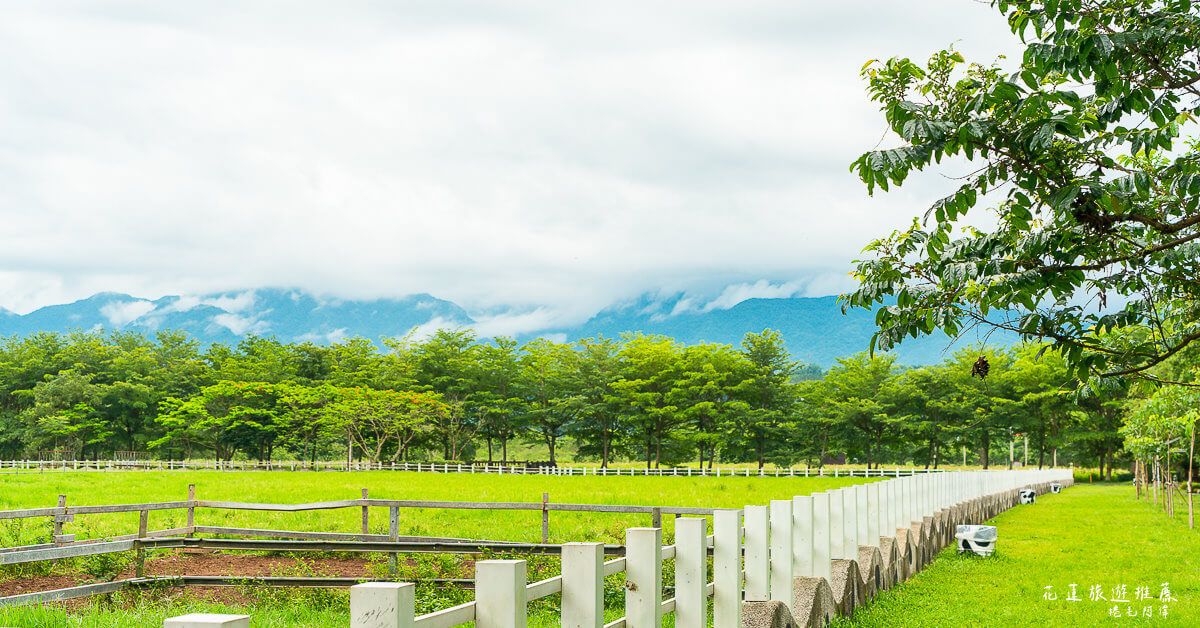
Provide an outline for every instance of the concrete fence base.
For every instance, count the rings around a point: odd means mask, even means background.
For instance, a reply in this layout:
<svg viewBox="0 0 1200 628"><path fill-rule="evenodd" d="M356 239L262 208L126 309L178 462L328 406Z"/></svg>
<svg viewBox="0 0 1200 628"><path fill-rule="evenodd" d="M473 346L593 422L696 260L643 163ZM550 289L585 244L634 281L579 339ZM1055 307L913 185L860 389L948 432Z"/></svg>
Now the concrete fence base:
<svg viewBox="0 0 1200 628"><path fill-rule="evenodd" d="M883 591L898 585L928 565L941 550L954 543L954 535L958 525L980 524L1020 504L1019 487L970 500L937 511L906 528L896 529L895 536L880 536L878 545L859 545L857 559L835 559L831 561L831 577L828 581L823 577L798 577L794 579L793 601L790 608L781 602L748 602L743 605L742 628L768 628L794 626L806 628L824 628L837 616L849 617L860 607ZM1050 493L1050 482L1023 486L1040 494ZM1074 484L1069 479L1060 482L1064 488Z"/></svg>
<svg viewBox="0 0 1200 628"><path fill-rule="evenodd" d="M773 600L758 602L744 602L742 609L742 628L799 628L788 608L783 602Z"/></svg>
<svg viewBox="0 0 1200 628"><path fill-rule="evenodd" d="M863 545L859 547L857 564L859 573L861 578L860 585L863 595L867 599L873 599L884 587L884 569L882 556L878 547L871 545Z"/></svg>
<svg viewBox="0 0 1200 628"><path fill-rule="evenodd" d="M797 624L803 628L823 628L836 618L837 609L833 594L828 583L824 578L816 577L799 577L794 579L793 594L793 617Z"/></svg>

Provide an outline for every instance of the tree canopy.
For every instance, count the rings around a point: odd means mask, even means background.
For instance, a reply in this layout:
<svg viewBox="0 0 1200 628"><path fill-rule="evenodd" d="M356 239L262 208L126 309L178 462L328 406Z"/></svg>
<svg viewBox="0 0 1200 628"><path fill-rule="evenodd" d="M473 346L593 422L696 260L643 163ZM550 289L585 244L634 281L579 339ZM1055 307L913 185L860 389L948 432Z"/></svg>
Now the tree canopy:
<svg viewBox="0 0 1200 628"><path fill-rule="evenodd" d="M902 185L912 173L941 164L961 181L908 227L870 243L854 274L860 286L844 299L844 307L878 308L873 348L887 350L905 339L941 330L952 336L980 324L1017 332L1024 338L1046 343L1062 354L1073 375L1097 384L1117 378L1168 379L1158 366L1200 338L1200 154L1194 141L1180 138L1193 125L1200 102L1200 18L1190 0L1000 0L992 2L1024 45L1023 57L1010 65L969 63L954 49L938 52L923 65L902 57L868 63L863 70L871 98L880 105L899 145L865 153L850 166L872 192ZM990 227L971 226L965 218L982 205L991 210Z"/></svg>

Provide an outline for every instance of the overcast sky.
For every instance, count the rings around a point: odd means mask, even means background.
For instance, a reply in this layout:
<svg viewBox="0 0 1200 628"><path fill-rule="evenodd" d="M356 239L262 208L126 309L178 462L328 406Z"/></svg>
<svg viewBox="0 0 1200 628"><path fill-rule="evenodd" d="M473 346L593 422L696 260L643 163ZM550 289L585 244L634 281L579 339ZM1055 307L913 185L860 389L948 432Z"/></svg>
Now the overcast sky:
<svg viewBox="0 0 1200 628"><path fill-rule="evenodd" d="M600 2L432 0L428 1L218 2L0 0L0 306L19 312L112 290L150 298L269 286L295 287L330 296L359 298L427 292L478 312L505 306L542 309L537 325L584 318L605 305L651 291L696 294L695 307L726 307L748 296L825 295L846 290L848 263L868 240L904 224L957 184L938 175L923 176L901 191L870 199L847 165L884 136L883 117L866 96L858 72L866 60L900 55L920 58L953 43L971 59L986 61L1017 50L1000 14L973 0L924 0Z"/></svg>

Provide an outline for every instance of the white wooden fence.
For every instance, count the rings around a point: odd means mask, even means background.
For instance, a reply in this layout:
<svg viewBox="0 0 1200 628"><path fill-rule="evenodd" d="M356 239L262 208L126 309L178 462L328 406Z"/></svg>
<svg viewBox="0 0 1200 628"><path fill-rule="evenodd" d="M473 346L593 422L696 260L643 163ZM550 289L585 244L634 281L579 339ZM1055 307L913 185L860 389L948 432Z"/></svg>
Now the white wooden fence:
<svg viewBox="0 0 1200 628"><path fill-rule="evenodd" d="M677 518L675 544L664 546L661 528L633 528L626 530L626 557L605 561L600 543L564 543L561 575L529 584L524 560L493 560L476 562L475 600L422 616L415 615L412 583L375 583L351 589L351 626L447 628L473 621L479 628L516 628L526 626L528 602L561 593L561 626L604 628L659 628L663 615L675 613L675 626L689 628L708 626L708 600L712 598L713 626L740 627L744 602L780 601L792 610L794 578L801 577L831 579L832 564L840 559L857 560L862 546L882 546L885 539L925 525L926 519L960 505L977 503L983 498L1052 482L1071 483L1071 470L952 472L893 478L738 509L714 510L712 534L704 517ZM604 624L604 577L625 573L625 617ZM674 558L674 597L663 600L662 562ZM707 581L707 561L711 547L713 581Z"/></svg>
<svg viewBox="0 0 1200 628"><path fill-rule="evenodd" d="M277 461L273 462L204 460L164 461L75 460L69 461L0 460L0 471L133 471L177 471L200 470L234 471L391 471L447 473L580 476L765 477L896 477L948 472L943 469L893 466L889 468L798 467L753 469L748 467L713 468L673 467L655 469L642 467L610 468L573 466L539 467L450 463L385 463L330 461Z"/></svg>

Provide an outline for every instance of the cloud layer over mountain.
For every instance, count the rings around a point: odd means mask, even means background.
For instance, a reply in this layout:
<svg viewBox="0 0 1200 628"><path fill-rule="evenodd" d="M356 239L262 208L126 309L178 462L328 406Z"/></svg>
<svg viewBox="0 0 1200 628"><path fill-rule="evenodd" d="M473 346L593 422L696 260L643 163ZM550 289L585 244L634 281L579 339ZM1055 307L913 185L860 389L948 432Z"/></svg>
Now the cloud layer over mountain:
<svg viewBox="0 0 1200 628"><path fill-rule="evenodd" d="M746 297L825 296L846 287L847 261L872 237L902 224L955 184L931 175L903 192L871 200L846 168L851 159L878 143L885 127L857 76L864 60L900 55L920 57L952 43L943 27L950 22L967 56L987 61L1013 47L1003 19L983 2L861 0L839 3L728 1L564 3L548 0L403 2L179 2L112 0L86 3L12 3L0 27L0 138L0 302L20 313L106 291L146 295L221 293L271 285L297 286L311 293L366 300L429 292L477 311L516 305L518 309L478 320L498 333L581 323L606 305L650 292L711 294L742 283L730 293L677 307L714 311ZM225 311L215 324L232 332L254 331L260 322L230 303L156 303L155 308L213 307ZM155 317L141 302L115 305L101 315L114 325Z"/></svg>

